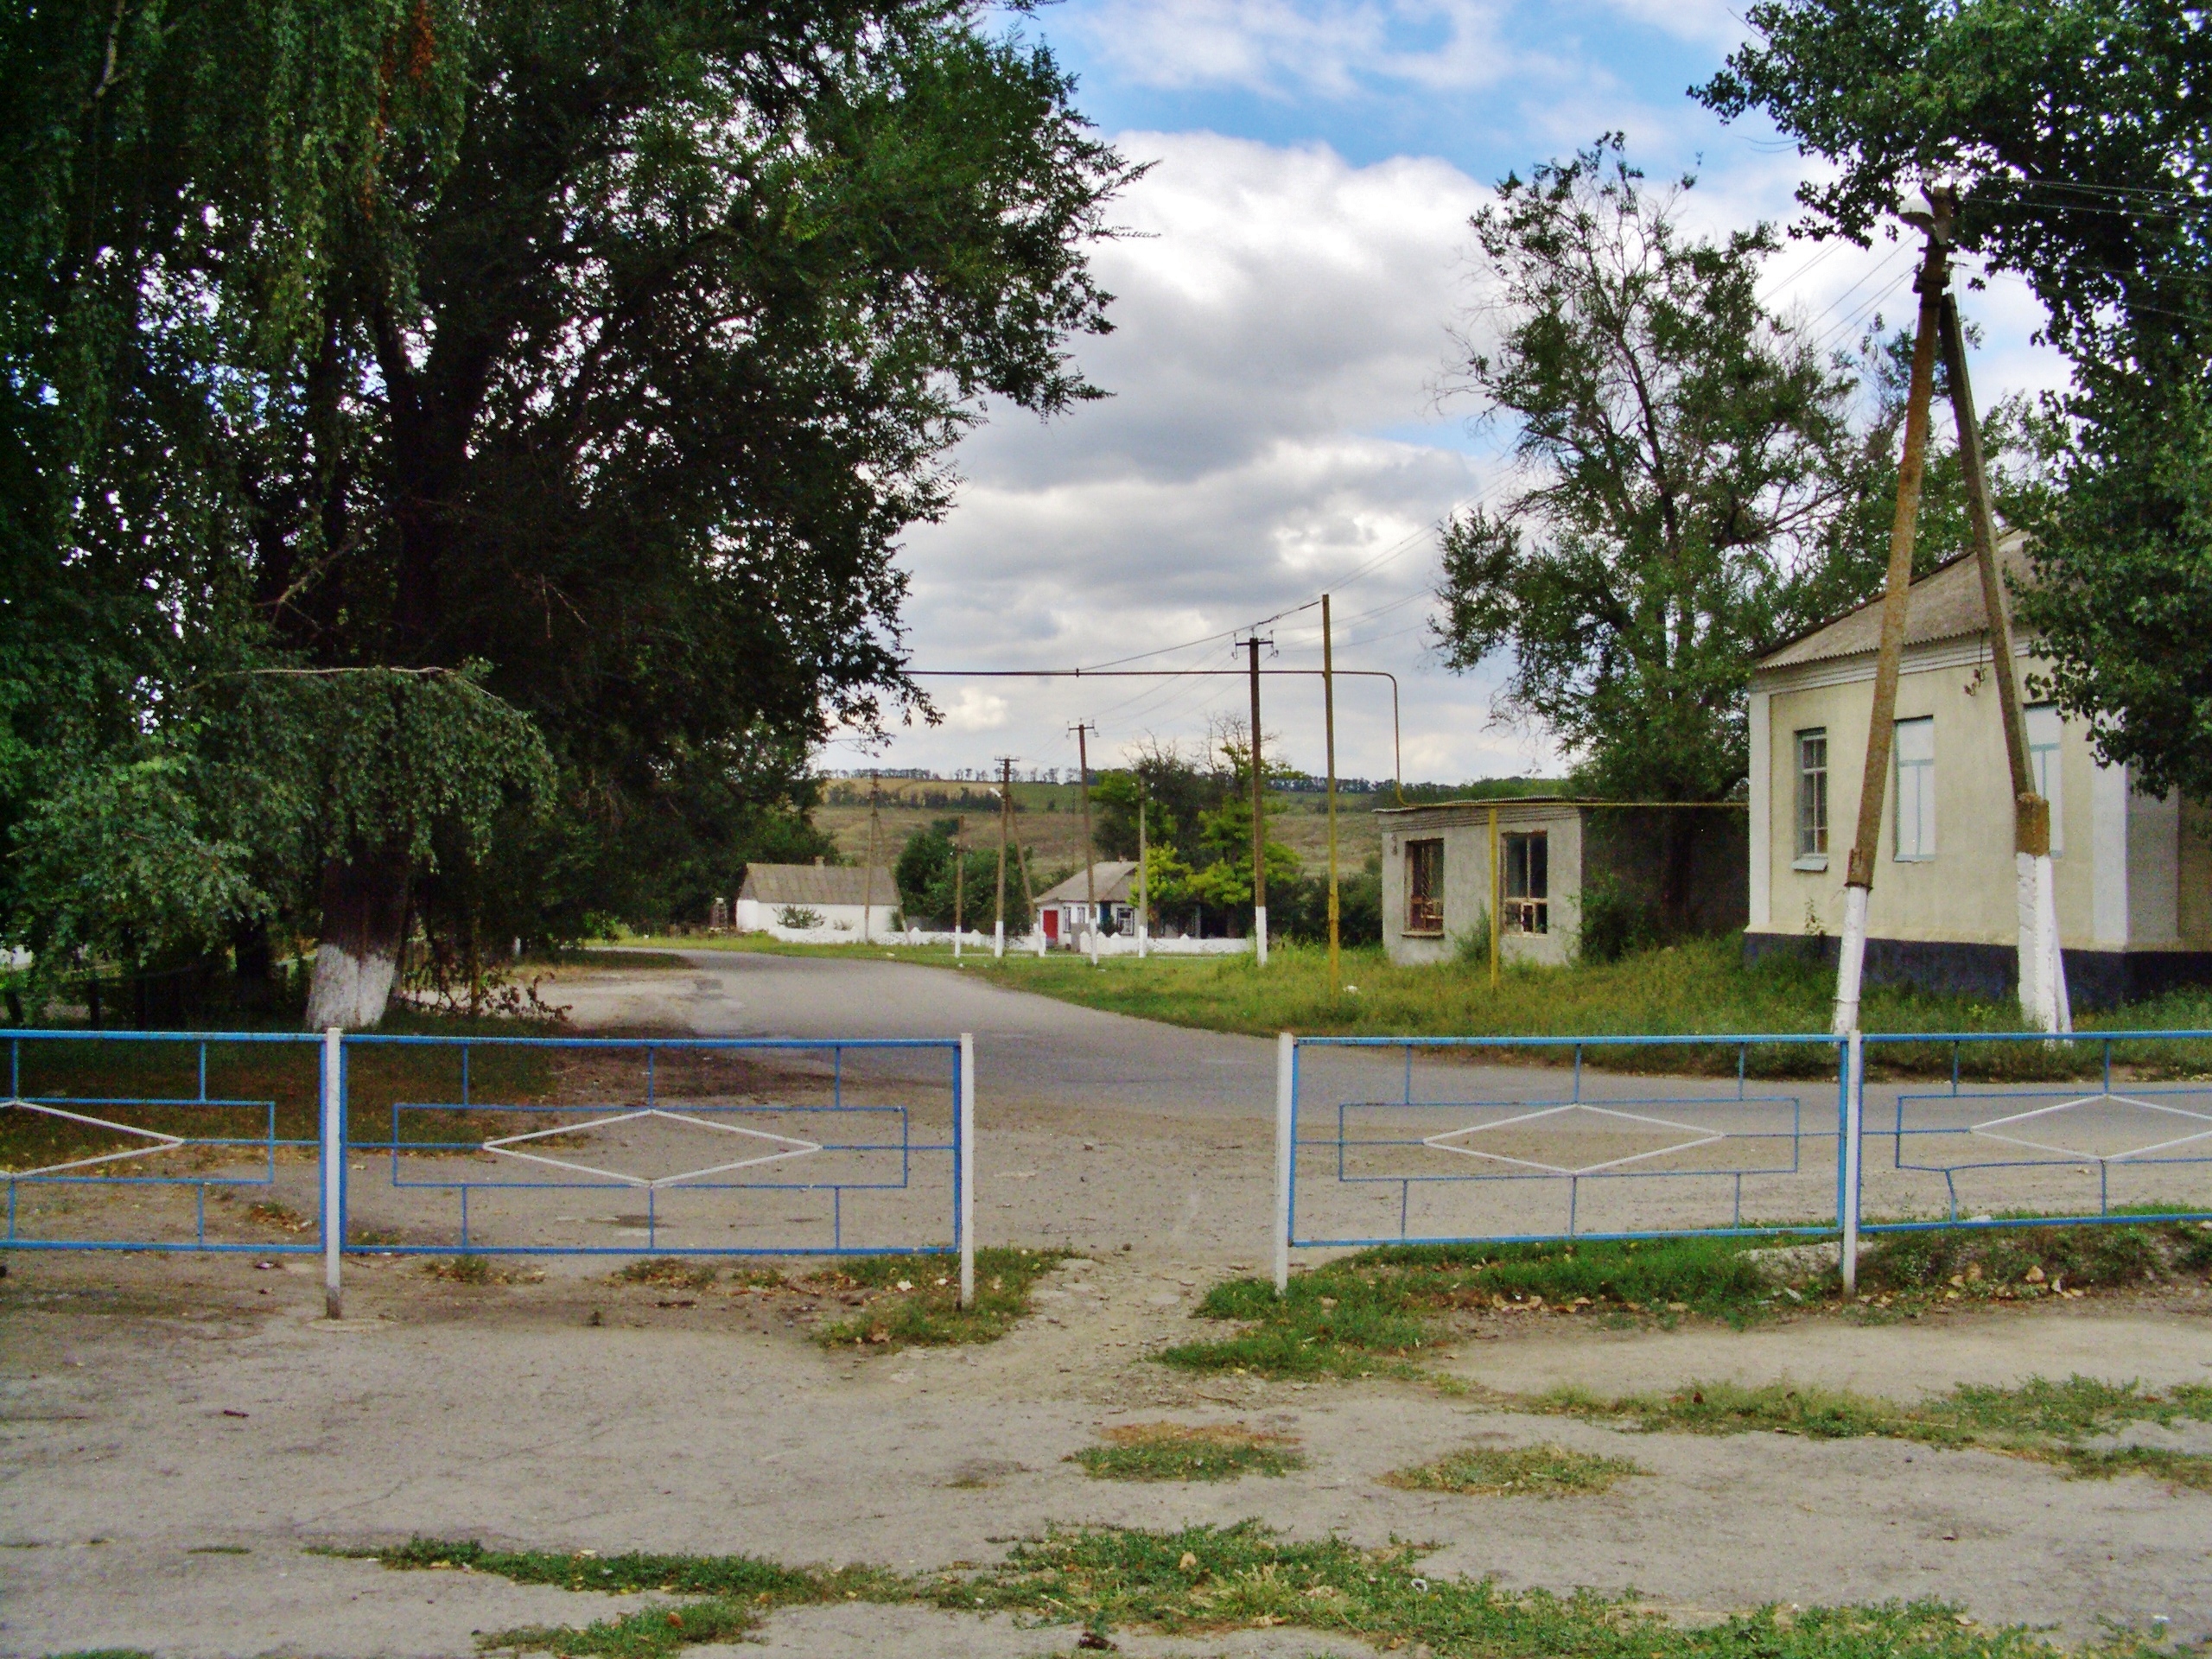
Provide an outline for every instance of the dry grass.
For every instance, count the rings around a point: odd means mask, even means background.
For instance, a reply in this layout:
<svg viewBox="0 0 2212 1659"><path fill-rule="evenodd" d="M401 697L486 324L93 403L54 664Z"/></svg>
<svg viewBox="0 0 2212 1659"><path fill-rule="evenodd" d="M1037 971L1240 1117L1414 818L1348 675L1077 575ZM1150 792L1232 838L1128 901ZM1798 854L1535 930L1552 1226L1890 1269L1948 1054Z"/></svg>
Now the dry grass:
<svg viewBox="0 0 2212 1659"><path fill-rule="evenodd" d="M1548 1443L1522 1447L1467 1447L1426 1464L1389 1472L1383 1477L1384 1484L1404 1490L1440 1491L1474 1496L1553 1497L1603 1493L1624 1478L1650 1473L1630 1459L1591 1454Z"/></svg>
<svg viewBox="0 0 2212 1659"><path fill-rule="evenodd" d="M1220 1481L1255 1473L1276 1478L1306 1465L1295 1438L1255 1429L1243 1423L1202 1425L1160 1421L1117 1426L1104 1431L1103 1446L1084 1448L1064 1459L1081 1465L1092 1478L1135 1481Z"/></svg>

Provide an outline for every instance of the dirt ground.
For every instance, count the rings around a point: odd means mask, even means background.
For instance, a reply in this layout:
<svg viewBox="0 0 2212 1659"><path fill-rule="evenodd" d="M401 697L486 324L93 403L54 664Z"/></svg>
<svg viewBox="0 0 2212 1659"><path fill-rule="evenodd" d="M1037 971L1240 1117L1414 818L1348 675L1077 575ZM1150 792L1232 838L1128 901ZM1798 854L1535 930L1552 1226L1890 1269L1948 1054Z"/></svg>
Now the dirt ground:
<svg viewBox="0 0 2212 1659"><path fill-rule="evenodd" d="M1030 1318L999 1344L966 1349L824 1351L790 1299L610 1282L606 1258L548 1258L530 1282L454 1284L404 1257L349 1260L346 1319L323 1320L318 1264L302 1259L12 1253L0 1306L0 1655L135 1647L167 1656L466 1656L477 1632L533 1622L582 1623L632 1604L463 1573L404 1573L304 1552L315 1544L377 1548L417 1534L563 1549L748 1552L791 1563L873 1561L906 1570L994 1559L1007 1540L1059 1522L1165 1526L1259 1517L1296 1535L1433 1542L1433 1573L1495 1576L1503 1586L1634 1591L1688 1619L1751 1605L1945 1597L1988 1623L2023 1621L2078 1640L2116 1621L2194 1641L2212 1633L2212 1498L2139 1478L2074 1482L2048 1465L1891 1442L1646 1435L1478 1406L1434 1389L1382 1380L1307 1384L1174 1373L1150 1356L1192 1333L1192 1304L1226 1274L1263 1269L1270 1148L1262 1044L1159 1032L1156 1054L1126 1056L1108 1039L1137 1024L1067 1010L1068 1026L1128 1066L1185 1068L1173 1102L1127 1103L1064 1068L1046 1035L1063 1018L1015 1000L989 1050L1029 1082L986 1102L978 1230L985 1243L1069 1243L1087 1253L1046 1279ZM1512 1392L1573 1382L1602 1391L1668 1389L1692 1380L1792 1378L1903 1398L1973 1382L2081 1374L2160 1385L2212 1376L2212 1306L2171 1294L1948 1313L1878 1328L1815 1315L1751 1329L1607 1330L1571 1317L1501 1320L1444 1362L1457 1375ZM1286 1478L1191 1485L1100 1482L1064 1459L1110 1425L1161 1418L1247 1424L1299 1437L1310 1463ZM890 1658L1067 1653L1071 1636L921 1610L849 1606L778 1612L751 1653ZM1494 1499L1395 1490L1382 1473L1481 1440L1554 1443L1631 1457L1651 1472L1595 1497ZM1133 1654L1299 1656L1367 1649L1281 1629L1191 1642L1117 1635ZM2146 1442L2212 1451L2212 1429L2136 1428ZM714 990L717 1008L768 1003L766 979ZM637 1016L635 998L607 997L608 1015Z"/></svg>

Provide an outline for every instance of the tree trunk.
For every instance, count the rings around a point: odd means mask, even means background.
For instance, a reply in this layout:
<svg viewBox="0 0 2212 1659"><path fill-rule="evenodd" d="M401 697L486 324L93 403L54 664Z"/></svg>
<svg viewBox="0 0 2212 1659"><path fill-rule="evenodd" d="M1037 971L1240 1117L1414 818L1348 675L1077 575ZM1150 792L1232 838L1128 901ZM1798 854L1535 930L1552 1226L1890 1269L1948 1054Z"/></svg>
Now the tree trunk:
<svg viewBox="0 0 2212 1659"><path fill-rule="evenodd" d="M315 962L306 1022L308 1029L365 1029L377 1025L384 1016L398 961L407 918L410 866L404 855L386 848L348 861L333 860L326 864L321 894L322 925Z"/></svg>

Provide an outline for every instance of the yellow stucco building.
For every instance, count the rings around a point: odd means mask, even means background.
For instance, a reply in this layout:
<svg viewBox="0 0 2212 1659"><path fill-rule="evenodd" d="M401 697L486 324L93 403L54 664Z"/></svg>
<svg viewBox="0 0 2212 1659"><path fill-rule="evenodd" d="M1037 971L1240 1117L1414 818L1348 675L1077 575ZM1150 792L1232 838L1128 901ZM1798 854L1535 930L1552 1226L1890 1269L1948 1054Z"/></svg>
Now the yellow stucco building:
<svg viewBox="0 0 2212 1659"><path fill-rule="evenodd" d="M1970 555L1942 565L1913 585L1896 714L1895 752L1869 912L1868 979L2010 997L2017 982L2017 920L2010 775L1978 571ZM2212 982L2212 813L2202 803L2139 793L2123 767L2100 764L2083 723L2036 699L2033 643L2016 643L2037 785L2050 802L2056 906L2071 995L2075 1007L2109 1006L2183 983ZM1749 956L1784 950L1834 953L1842 925L1844 871L1856 823L1881 621L1878 599L1767 655L1756 667L1750 695ZM2027 563L2014 537L1999 555L2016 584Z"/></svg>

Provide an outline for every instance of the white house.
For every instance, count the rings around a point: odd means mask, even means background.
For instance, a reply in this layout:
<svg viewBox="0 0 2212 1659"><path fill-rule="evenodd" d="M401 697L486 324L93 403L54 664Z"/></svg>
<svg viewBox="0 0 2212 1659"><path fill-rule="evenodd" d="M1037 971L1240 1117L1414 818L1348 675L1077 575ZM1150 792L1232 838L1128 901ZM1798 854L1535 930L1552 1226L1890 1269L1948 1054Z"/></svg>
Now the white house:
<svg viewBox="0 0 2212 1659"><path fill-rule="evenodd" d="M1092 925L1092 894L1094 887L1098 923L1116 936L1133 934L1135 927L1135 880L1138 865L1133 861L1101 861L1092 866L1088 878L1081 869L1037 897L1036 908L1048 947L1082 948L1084 936Z"/></svg>
<svg viewBox="0 0 2212 1659"><path fill-rule="evenodd" d="M893 872L886 868L829 867L818 861L813 865L753 864L749 866L734 911L733 925L740 932L767 932L779 937L838 942L886 938L892 934L901 906Z"/></svg>
<svg viewBox="0 0 2212 1659"><path fill-rule="evenodd" d="M2017 984L2017 912L2010 774L1978 568L1969 555L1940 566L1912 587L1897 706L1893 758L1868 917L1867 978L2008 998ZM2085 724L2036 699L2034 642L2014 639L2037 785L2050 803L2056 907L2071 1002L2078 1009L2139 999L2177 984L2212 982L2212 812L2202 803L2139 793L2125 768L2099 762ZM1755 666L1749 702L1751 824L1747 957L1794 950L1834 958L1871 717L1881 611L1878 599L1771 652ZM1999 552L2015 586L2030 569L2016 536Z"/></svg>

